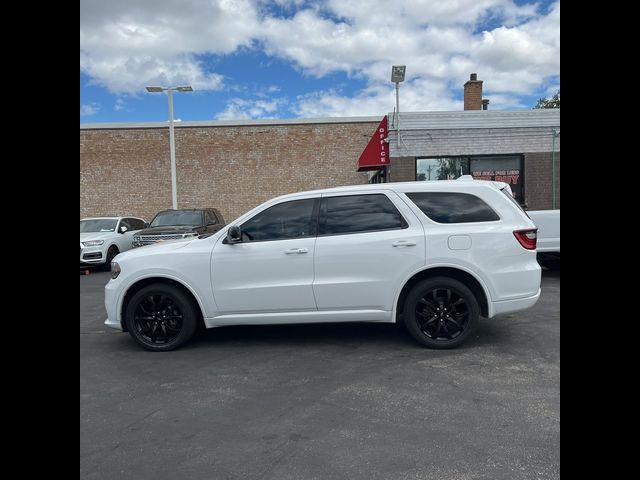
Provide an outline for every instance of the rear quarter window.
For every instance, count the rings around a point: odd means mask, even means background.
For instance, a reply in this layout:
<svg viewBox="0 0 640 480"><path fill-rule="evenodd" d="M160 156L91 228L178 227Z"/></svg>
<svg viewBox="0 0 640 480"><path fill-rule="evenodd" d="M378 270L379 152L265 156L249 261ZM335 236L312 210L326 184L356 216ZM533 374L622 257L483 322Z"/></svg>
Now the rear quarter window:
<svg viewBox="0 0 640 480"><path fill-rule="evenodd" d="M485 222L496 221L500 219L498 215L485 201L474 195L465 193L443 192L415 192L405 194L427 217L436 222L441 223L458 223Z"/></svg>

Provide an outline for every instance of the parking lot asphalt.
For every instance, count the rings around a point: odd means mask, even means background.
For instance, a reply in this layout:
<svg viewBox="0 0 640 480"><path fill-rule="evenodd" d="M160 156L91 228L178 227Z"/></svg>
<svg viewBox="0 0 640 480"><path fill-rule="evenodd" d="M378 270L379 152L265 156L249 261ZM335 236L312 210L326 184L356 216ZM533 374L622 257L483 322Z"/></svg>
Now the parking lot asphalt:
<svg viewBox="0 0 640 480"><path fill-rule="evenodd" d="M104 287L110 275L103 271L80 277L80 471L82 479L399 479L559 479L560 422L559 273L544 271L541 300L528 311L481 320L475 337L455 350L439 351L422 348L394 324L341 324L227 327L209 330L181 349L168 353L151 353L138 348L128 335L105 328Z"/></svg>

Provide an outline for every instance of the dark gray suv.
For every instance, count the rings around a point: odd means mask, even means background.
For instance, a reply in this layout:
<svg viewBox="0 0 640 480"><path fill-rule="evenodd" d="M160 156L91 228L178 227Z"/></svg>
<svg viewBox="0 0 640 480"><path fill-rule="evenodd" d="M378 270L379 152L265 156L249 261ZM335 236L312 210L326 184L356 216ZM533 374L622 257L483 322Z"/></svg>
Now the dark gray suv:
<svg viewBox="0 0 640 480"><path fill-rule="evenodd" d="M171 241L191 238L203 235L213 234L225 226L225 222L221 213L216 208L207 208L203 209L195 209L165 210L158 213L149 224L149 227L136 233L133 238L133 248L148 245L162 241Z"/></svg>

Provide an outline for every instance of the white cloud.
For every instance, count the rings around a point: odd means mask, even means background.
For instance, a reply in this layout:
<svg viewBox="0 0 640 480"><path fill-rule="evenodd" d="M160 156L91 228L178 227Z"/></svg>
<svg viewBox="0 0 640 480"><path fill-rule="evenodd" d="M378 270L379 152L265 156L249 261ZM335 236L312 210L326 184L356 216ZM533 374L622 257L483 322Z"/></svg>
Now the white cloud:
<svg viewBox="0 0 640 480"><path fill-rule="evenodd" d="M545 97L550 97L556 94L560 89L560 85L556 83L549 86L545 91L543 95Z"/></svg>
<svg viewBox="0 0 640 480"><path fill-rule="evenodd" d="M327 0L316 2L297 0L193 0L81 0L81 70L91 77L92 82L115 92L141 93L146 85L187 83L199 90L225 89L246 93L244 85L232 84L211 66L202 63L202 54L226 55L248 49L263 49L268 55L288 61L305 76L321 77L331 72L346 72L350 77L364 80L365 88L351 96L334 89L302 95L293 109L303 116L316 112L341 116L349 112L360 115L389 111L395 102L390 102L390 65L407 64L407 81L403 86L401 102L408 109L457 109L461 103L457 99L470 72L477 72L493 107L519 105L518 96L544 91L559 77L559 1L547 12L536 3L517 5L511 0L405 0L394 3L387 0ZM220 116L227 118L258 118L278 112L245 97L232 99ZM281 87L273 85L256 94L265 100Z"/></svg>
<svg viewBox="0 0 640 480"><path fill-rule="evenodd" d="M118 57L99 59L81 53L81 63L86 73L92 77L92 83L105 87L113 93L126 92L133 94L142 93L146 85L166 85L190 84L196 90L215 90L220 88L222 84L222 76L214 73L204 73L199 62L189 55L181 56L167 60L150 57Z"/></svg>
<svg viewBox="0 0 640 480"><path fill-rule="evenodd" d="M92 103L90 104L85 104L81 105L80 110L80 115L83 116L90 116L96 114L100 109L100 105L96 103Z"/></svg>
<svg viewBox="0 0 640 480"><path fill-rule="evenodd" d="M314 9L301 10L290 18L264 18L260 36L270 54L288 58L308 73L320 76L333 71L356 73L366 69L371 63L382 62L388 67L393 63L404 63L411 66L413 75L430 75L435 70L448 77L454 72L447 66L453 55L461 55L473 62L473 47L480 35L473 32L482 19L497 18L508 23L525 20L535 21L536 17L533 5L517 6L508 0L455 0L443 1L407 0L392 6L387 0L330 0L327 4L327 10L345 20L336 22ZM523 23L513 29L523 28L528 23ZM555 31L559 38L559 25Z"/></svg>
<svg viewBox="0 0 640 480"><path fill-rule="evenodd" d="M334 90L316 92L298 97L295 112L302 117L322 117L367 116L382 116L395 108L395 88L387 83L368 87L353 97L342 95ZM414 81L401 84L400 91L400 105L401 111L413 111L458 110L462 109L462 102L454 99L448 90L445 82L431 79L420 79Z"/></svg>
<svg viewBox="0 0 640 480"><path fill-rule="evenodd" d="M126 102L121 98L117 98L117 99L114 105L114 110L117 111L121 111L125 109L126 107Z"/></svg>
<svg viewBox="0 0 640 480"><path fill-rule="evenodd" d="M233 98L228 103L226 109L214 117L220 120L255 119L266 118L276 118L275 114L280 106L287 102L282 98L273 99L269 101L263 100L247 100L239 98Z"/></svg>
<svg viewBox="0 0 640 480"><path fill-rule="evenodd" d="M257 11L253 0L152 0L125 1L81 0L81 15L80 42L81 48L80 69L92 78L94 83L105 87L113 92L141 92L146 85L156 83L167 84L188 83L198 90L214 90L222 87L222 75L207 71L196 56L204 53L227 54L235 51L238 47L251 45L253 34L257 27Z"/></svg>

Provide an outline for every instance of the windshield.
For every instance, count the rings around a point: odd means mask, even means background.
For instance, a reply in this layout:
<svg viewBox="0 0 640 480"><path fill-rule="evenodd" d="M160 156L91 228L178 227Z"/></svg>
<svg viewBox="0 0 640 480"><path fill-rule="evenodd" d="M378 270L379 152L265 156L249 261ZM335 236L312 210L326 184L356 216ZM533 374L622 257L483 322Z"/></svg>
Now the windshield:
<svg viewBox="0 0 640 480"><path fill-rule="evenodd" d="M80 233L87 232L112 232L116 229L117 219L94 219L90 220L80 220Z"/></svg>
<svg viewBox="0 0 640 480"><path fill-rule="evenodd" d="M166 226L197 226L202 225L202 213L193 211L185 212L174 211L172 212L167 212L159 213L153 220L150 225L151 227Z"/></svg>
<svg viewBox="0 0 640 480"><path fill-rule="evenodd" d="M501 189L502 193L504 193L520 210L521 211L529 218L530 218L528 214L527 213L517 201L513 196L513 195L510 191L510 187L509 189L508 186Z"/></svg>

